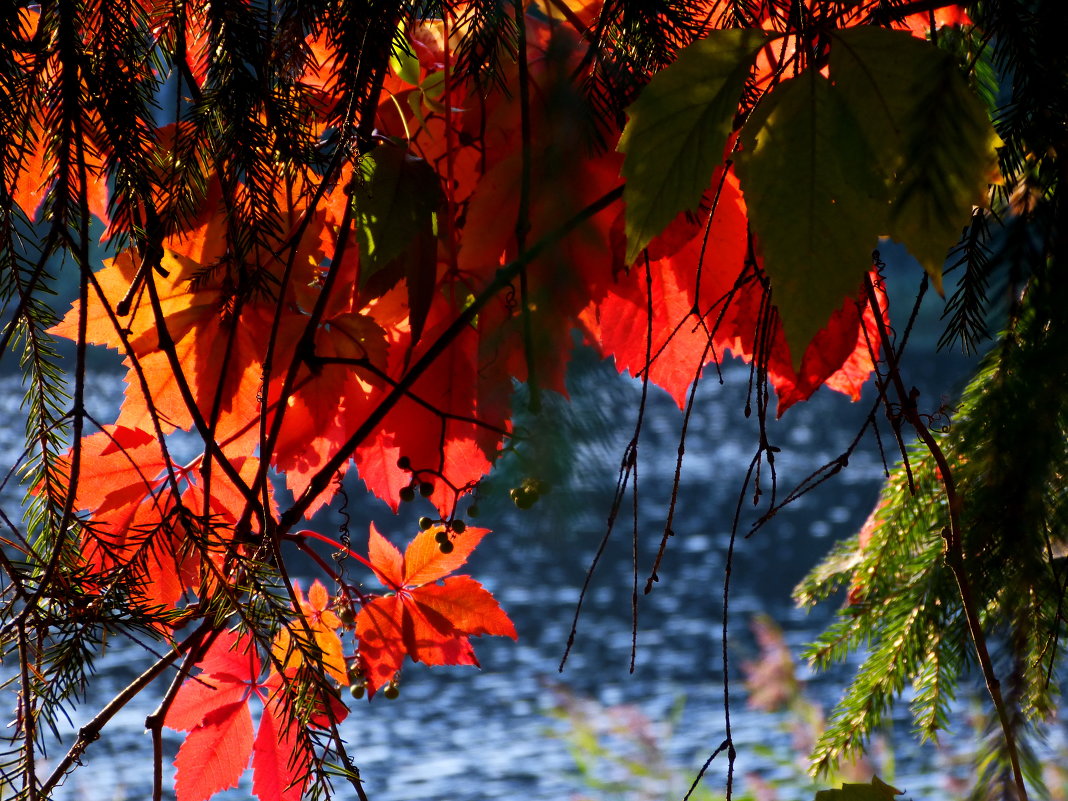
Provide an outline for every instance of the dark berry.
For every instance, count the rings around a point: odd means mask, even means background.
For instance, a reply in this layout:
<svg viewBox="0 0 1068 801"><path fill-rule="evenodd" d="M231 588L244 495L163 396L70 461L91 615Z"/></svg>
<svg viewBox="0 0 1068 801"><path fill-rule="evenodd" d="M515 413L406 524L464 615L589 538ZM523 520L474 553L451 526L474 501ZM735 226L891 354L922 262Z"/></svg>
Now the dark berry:
<svg viewBox="0 0 1068 801"><path fill-rule="evenodd" d="M439 543L444 543L449 541L449 536L446 530L439 530L435 535L435 540Z"/></svg>
<svg viewBox="0 0 1068 801"><path fill-rule="evenodd" d="M512 492L511 496L513 501L517 508L524 510L531 508L538 498L538 494L526 489L519 489Z"/></svg>
<svg viewBox="0 0 1068 801"><path fill-rule="evenodd" d="M409 457L405 456L401 456L397 461L397 466L402 470L406 470L406 471L411 469L411 463Z"/></svg>
<svg viewBox="0 0 1068 801"><path fill-rule="evenodd" d="M460 520L455 520L452 524L452 529L458 534L462 534L466 529L466 525L464 521Z"/></svg>
<svg viewBox="0 0 1068 801"><path fill-rule="evenodd" d="M432 495L434 491L434 487L432 483L428 482L422 482L419 486L419 490L420 494L424 497L428 497Z"/></svg>
<svg viewBox="0 0 1068 801"><path fill-rule="evenodd" d="M399 689L396 684L390 683L384 688L383 693L386 698L391 700L396 699L399 695Z"/></svg>
<svg viewBox="0 0 1068 801"><path fill-rule="evenodd" d="M479 516L479 510L478 506L473 504L469 507L467 512L468 516L473 518Z"/></svg>
<svg viewBox="0 0 1068 801"><path fill-rule="evenodd" d="M349 691L353 698L357 699L361 699L365 694L365 684L354 684L349 687Z"/></svg>
<svg viewBox="0 0 1068 801"><path fill-rule="evenodd" d="M447 554L451 553L454 549L454 544L450 541L440 542L439 547L441 554Z"/></svg>
<svg viewBox="0 0 1068 801"><path fill-rule="evenodd" d="M401 502L410 502L415 500L415 490L409 486L401 489L399 495Z"/></svg>
<svg viewBox="0 0 1068 801"><path fill-rule="evenodd" d="M428 517L424 516L419 518L418 524L420 529L424 531L429 529L434 525L434 521Z"/></svg>

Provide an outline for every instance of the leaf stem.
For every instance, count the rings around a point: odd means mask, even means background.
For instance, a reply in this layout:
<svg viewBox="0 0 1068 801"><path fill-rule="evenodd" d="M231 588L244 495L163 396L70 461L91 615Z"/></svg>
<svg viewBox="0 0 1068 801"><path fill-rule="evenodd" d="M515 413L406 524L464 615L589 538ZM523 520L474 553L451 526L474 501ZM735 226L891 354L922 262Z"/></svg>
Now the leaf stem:
<svg viewBox="0 0 1068 801"><path fill-rule="evenodd" d="M345 546L332 538L311 530L302 530L287 536L293 540L310 539L314 539L330 545L334 547L355 559L370 569L374 571L375 567L367 558Z"/></svg>
<svg viewBox="0 0 1068 801"><path fill-rule="evenodd" d="M39 790L39 798L50 798L53 790L71 767L79 762L87 747L93 742L99 739L102 729L126 704L139 694L182 654L197 643L212 626L212 621L208 619L202 622L201 626L169 653L159 659L115 696L97 715L80 729L77 739Z"/></svg>

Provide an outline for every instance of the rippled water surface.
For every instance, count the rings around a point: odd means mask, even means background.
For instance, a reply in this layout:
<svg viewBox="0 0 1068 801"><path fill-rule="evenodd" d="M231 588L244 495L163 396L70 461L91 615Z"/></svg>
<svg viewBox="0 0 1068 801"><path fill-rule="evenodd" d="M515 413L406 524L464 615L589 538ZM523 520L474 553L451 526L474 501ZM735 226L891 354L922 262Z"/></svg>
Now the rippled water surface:
<svg viewBox="0 0 1068 801"><path fill-rule="evenodd" d="M572 405L550 398L543 416L529 420L530 442L523 461L509 459L487 487L479 523L494 530L471 560L469 570L492 590L516 623L520 641L492 638L475 643L483 669L406 667L397 701L356 702L342 729L372 800L414 801L522 798L534 801L567 799L584 789L560 734L562 724L547 714L554 703L556 682L606 705L631 703L659 722L683 698L682 718L665 744L669 757L691 774L723 739L720 620L725 556L742 480L757 440L756 420L743 416L749 371L735 362L725 367L722 387L713 373L705 378L690 426L674 528L655 590L639 604L637 662L629 673L631 638L631 500L606 547L580 619L577 638L563 674L558 671L582 580L602 537L620 459L634 424L641 387L585 354L572 374ZM732 578L730 654L735 663L756 653L746 623L757 612L769 612L781 623L795 652L828 620L833 605L805 617L789 603L792 586L836 538L853 532L872 508L882 474L880 451L869 436L840 476L781 512L769 526L738 543ZM158 699L161 686L129 706L112 721L55 798L87 801L148 798L151 757L143 720ZM770 421L769 437L783 449L777 458L779 491L786 490L846 449L871 407L821 390L812 402L792 408L781 421ZM683 418L669 398L653 392L640 447L639 558L642 584L660 541ZM746 710L741 682L736 680L733 717L740 772L759 769L775 776L775 761L756 755L752 746L772 744L789 754L790 742L773 716ZM71 714L73 731L148 662L126 642L115 641L97 665L99 675L88 703ZM354 546L362 550L369 518L401 544L415 531L414 519L426 509L410 509L400 518L361 494L353 481L350 508ZM521 513L508 503L507 489L531 473L553 483L553 489L532 511ZM915 790L930 782L928 758L903 755L897 782ZM96 376L92 391L103 420L120 382L112 375ZM939 356L925 398L952 388L935 380L961 373L961 365ZM0 451L15 458L22 444L20 426L0 427ZM9 382L0 399L6 418L15 420L20 392ZM335 510L315 522L324 531L334 531L341 519ZM724 767L716 761L707 777L712 787L722 787ZM833 682L822 681L813 690L827 701ZM172 757L181 738L171 732L165 745ZM248 797L248 776L241 788L220 798Z"/></svg>

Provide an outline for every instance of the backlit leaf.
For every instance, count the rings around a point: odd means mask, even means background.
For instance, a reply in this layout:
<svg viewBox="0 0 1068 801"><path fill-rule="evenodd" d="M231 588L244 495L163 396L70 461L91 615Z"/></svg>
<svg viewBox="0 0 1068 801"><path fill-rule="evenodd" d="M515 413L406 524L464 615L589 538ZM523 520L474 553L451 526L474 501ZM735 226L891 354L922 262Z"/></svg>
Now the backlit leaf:
<svg viewBox="0 0 1068 801"><path fill-rule="evenodd" d="M253 744L253 733L251 717L246 701L242 700L212 709L204 718L202 724L190 732L179 750L175 760L176 774L175 785L177 801L205 801L217 792L236 786L248 763Z"/></svg>
<svg viewBox="0 0 1068 801"><path fill-rule="evenodd" d="M288 727L275 716L275 704L267 704L264 709L253 746L253 792L260 801L301 801L305 782L299 781L299 774L292 762L294 744L292 726Z"/></svg>
<svg viewBox="0 0 1068 801"><path fill-rule="evenodd" d="M873 154L839 89L815 70L807 70L796 78L781 83L758 108L742 132L743 149L737 156L736 164L751 223L771 286L773 303L777 306L795 370L799 368L808 344L847 297L855 296L862 278L871 266L871 253L885 229L888 210L885 184L873 167Z"/></svg>
<svg viewBox="0 0 1068 801"><path fill-rule="evenodd" d="M886 234L906 245L930 276L941 293L941 273L945 256L969 221L973 206L983 204L988 182L995 173L997 136L979 99L972 92L949 54L904 32L872 27L856 27L835 32L830 59L831 78L846 102L877 159L878 168L890 186L891 209Z"/></svg>
<svg viewBox="0 0 1068 801"><path fill-rule="evenodd" d="M438 580L461 567L485 535L489 533L488 529L470 526L461 533L449 532L449 537L453 547L449 553L443 553L439 544L435 538L439 532L446 531L443 526L434 526L418 534L406 548L404 560L405 570L404 585L417 587Z"/></svg>
<svg viewBox="0 0 1068 801"><path fill-rule="evenodd" d="M492 595L477 582L466 576L444 576L461 567L488 530L469 526L463 533L449 532L450 549L443 550L436 536L446 528L438 525L419 533L409 545L401 563L399 552L371 525L368 557L374 571L395 594L373 599L365 604L357 616L355 628L369 697L395 677L406 655L415 661L430 665L479 665L468 636L495 635L518 637L514 626Z"/></svg>
<svg viewBox="0 0 1068 801"><path fill-rule="evenodd" d="M658 73L628 110L628 121L617 148L626 154L621 173L626 180L624 199L626 206L626 264L635 262L642 249L682 211L695 208L716 166L721 163L725 145L733 125L743 84L757 50L768 40L768 32L751 29L719 30L681 50L675 63Z"/></svg>

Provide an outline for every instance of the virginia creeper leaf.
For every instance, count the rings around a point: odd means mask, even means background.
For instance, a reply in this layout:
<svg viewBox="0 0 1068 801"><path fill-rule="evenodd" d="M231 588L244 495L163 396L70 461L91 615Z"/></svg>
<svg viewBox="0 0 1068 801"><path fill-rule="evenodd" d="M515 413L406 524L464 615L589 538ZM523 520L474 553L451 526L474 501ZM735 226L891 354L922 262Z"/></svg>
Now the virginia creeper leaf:
<svg viewBox="0 0 1068 801"><path fill-rule="evenodd" d="M253 730L250 712L246 701L242 700L212 709L204 718L202 724L190 732L175 758L176 773L175 786L177 801L205 801L217 792L236 786L247 765L253 744Z"/></svg>
<svg viewBox="0 0 1068 801"><path fill-rule="evenodd" d="M241 640L232 632L222 632L217 638L199 665L203 671L198 677L186 679L180 688L165 719L165 725L181 730L191 730L175 759L176 774L175 785L178 801L204 801L217 792L235 786L247 766L253 745L253 731L248 699L260 671L259 657L250 639ZM199 716L199 722L190 726Z"/></svg>
<svg viewBox="0 0 1068 801"><path fill-rule="evenodd" d="M166 726L180 730L190 730L196 727L213 708L230 703L234 700L230 693L235 687L244 692L250 683L256 680L261 668L259 656L250 639L240 640L234 632L226 631L219 634L198 665L202 672L196 679L187 679L177 693L164 721Z"/></svg>
<svg viewBox="0 0 1068 801"><path fill-rule="evenodd" d="M841 789L822 790L817 792L815 796L815 801L894 801L895 796L902 794L901 791L884 782L877 776L873 776L871 784L853 783L843 783Z"/></svg>
<svg viewBox="0 0 1068 801"><path fill-rule="evenodd" d="M626 180L624 199L626 206L626 264L634 263L643 248L672 221L679 212L695 208L715 167L722 161L725 144L731 131L744 81L757 50L768 40L768 32L752 29L713 30L708 38L697 41L680 51L676 62L658 73L628 110L628 121L616 149L626 154L621 173Z"/></svg>
<svg viewBox="0 0 1068 801"><path fill-rule="evenodd" d="M579 317L587 332L606 356L613 356L618 369L639 377L648 370L649 379L670 394L681 409L685 405L689 387L700 370L716 356L709 339L717 350L727 346L735 332L732 325L736 300L725 310L724 304L743 269L746 252L746 216L735 177L719 168L705 197L720 196L711 221L706 208L693 215L681 214L648 245L649 275L642 261L617 276L597 300L592 300ZM652 363L646 366L647 347ZM673 234L685 240L676 244ZM647 296L647 278L652 297ZM648 318L651 299L652 321ZM700 270L702 251L705 258Z"/></svg>
<svg viewBox="0 0 1068 801"><path fill-rule="evenodd" d="M204 801L216 792L235 785L252 757L254 794L262 801L295 801L302 797L312 755L297 736L298 729L283 702L282 692L294 678L273 672L261 683L261 661L251 636L221 632L198 665L202 673L183 682L166 716L165 726L190 732L176 756L176 793L179 801ZM310 725L320 727L343 720L347 710L331 695L320 710L311 715ZM321 584L310 589L307 604L302 596L297 600L312 612L321 611L325 627L337 620L325 608L329 596ZM249 703L254 696L264 702L258 731L254 741Z"/></svg>
<svg viewBox="0 0 1068 801"><path fill-rule="evenodd" d="M479 665L467 636L494 635L517 637L514 626L492 595L468 576L444 577L461 566L489 530L470 526L462 533L448 532L452 550L444 554L436 538L445 527L435 526L418 534L408 546L403 556L371 524L368 555L375 573L394 594L376 598L364 605L357 617L356 626L360 655L367 681L369 697L391 680L407 655L416 661L431 665Z"/></svg>
<svg viewBox="0 0 1068 801"><path fill-rule="evenodd" d="M389 289L402 273L407 279L413 342L418 340L432 299L436 276L437 213L442 195L439 176L426 162L411 155L404 148L384 143L360 159L359 176L353 195L356 209L356 233L361 255L360 288L364 289L377 273L387 271L395 276L384 283L376 282L374 295L379 296Z"/></svg>
<svg viewBox="0 0 1068 801"><path fill-rule="evenodd" d="M987 185L995 170L997 137L981 103L969 87L949 54L907 33L865 26L836 31L830 58L831 76L876 157L876 163L890 187L891 207L888 228L881 232L905 244L926 270L941 294L942 267L948 250L958 241L961 229L967 225L974 205L983 203Z"/></svg>
<svg viewBox="0 0 1068 801"><path fill-rule="evenodd" d="M294 583L297 604L303 616L303 621L297 620L280 630L272 646L272 653L284 666L287 671L304 663L304 651L317 651L323 671L341 684L347 683L347 675L342 644L336 631L341 625L340 619L329 607L329 594L322 582L316 579L310 588L307 602L298 583ZM300 648L293 642L294 638L301 644ZM313 668L318 670L320 665L314 663ZM314 643L309 641L309 630Z"/></svg>
<svg viewBox="0 0 1068 801"><path fill-rule="evenodd" d="M404 584L404 557L396 547L377 530L376 526L372 523L370 527L368 550L368 557L376 576L383 585L391 589L400 589Z"/></svg>
<svg viewBox="0 0 1068 801"><path fill-rule="evenodd" d="M292 762L294 745L292 727L288 727L275 716L275 704L267 704L264 709L253 746L253 792L260 801L301 801L304 785Z"/></svg>
<svg viewBox="0 0 1068 801"><path fill-rule="evenodd" d="M777 306L794 368L799 370L806 347L846 297L855 295L862 278L871 265L871 252L885 228L888 211L885 184L872 168L873 154L840 91L815 70L807 70L797 77L783 82L769 94L742 131L743 150L737 155L736 164L751 223L771 283L773 303Z"/></svg>

